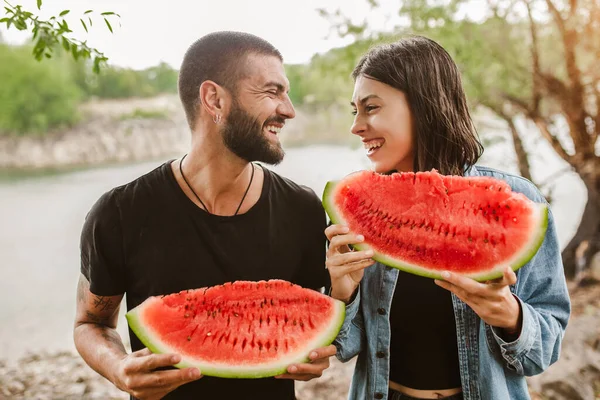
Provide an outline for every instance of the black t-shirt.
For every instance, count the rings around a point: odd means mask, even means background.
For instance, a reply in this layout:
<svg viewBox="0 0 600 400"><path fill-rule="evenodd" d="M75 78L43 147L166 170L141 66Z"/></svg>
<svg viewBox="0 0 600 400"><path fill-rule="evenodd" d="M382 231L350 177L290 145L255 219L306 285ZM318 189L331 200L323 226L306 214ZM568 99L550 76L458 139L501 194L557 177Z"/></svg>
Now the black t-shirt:
<svg viewBox="0 0 600 400"><path fill-rule="evenodd" d="M218 216L210 214L195 205L180 188L171 169L170 161L130 183L106 192L94 205L86 218L81 235L81 271L90 282L90 292L102 296L125 294L128 310L138 305L150 296L168 294L187 289L213 286L236 280L251 280L284 279L308 288L318 289L329 286L329 276L325 268L325 236L326 218L320 200L311 189L296 184L265 168L262 192L256 204L245 213L234 216ZM170 399L294 399L294 385L292 380L264 379L242 379L238 380L204 377L197 381L182 386L166 397ZM142 349L143 345L130 329L129 333L133 352Z"/></svg>
<svg viewBox="0 0 600 400"><path fill-rule="evenodd" d="M400 271L392 301L390 312L391 340L390 357L390 380L414 389L429 390L457 388L461 386L455 318L450 292L436 285L432 279L419 276Z"/></svg>

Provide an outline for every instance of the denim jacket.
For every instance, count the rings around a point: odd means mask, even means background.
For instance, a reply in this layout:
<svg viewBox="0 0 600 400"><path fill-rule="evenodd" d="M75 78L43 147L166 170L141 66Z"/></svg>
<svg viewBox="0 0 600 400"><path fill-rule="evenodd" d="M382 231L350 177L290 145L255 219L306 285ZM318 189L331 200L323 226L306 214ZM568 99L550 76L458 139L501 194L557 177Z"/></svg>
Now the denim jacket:
<svg viewBox="0 0 600 400"><path fill-rule="evenodd" d="M570 314L570 303L553 216L549 209L546 236L536 255L525 265L517 271L517 282L509 288L519 301L522 309L522 328L518 339L508 343L501 338L498 331L482 321L472 309L452 294L458 345L460 371L464 400L518 400L530 398L525 377L541 373L559 358L561 343ZM349 396L351 400L386 399L388 391L389 369L390 325L388 316L399 271L378 263L366 269L355 299L346 307L346 318L339 334L334 343L337 348L337 358L344 362L358 355ZM505 180L514 191L522 193L535 202L545 202L544 198L533 184L526 179L481 166L471 166L465 176L489 176Z"/></svg>

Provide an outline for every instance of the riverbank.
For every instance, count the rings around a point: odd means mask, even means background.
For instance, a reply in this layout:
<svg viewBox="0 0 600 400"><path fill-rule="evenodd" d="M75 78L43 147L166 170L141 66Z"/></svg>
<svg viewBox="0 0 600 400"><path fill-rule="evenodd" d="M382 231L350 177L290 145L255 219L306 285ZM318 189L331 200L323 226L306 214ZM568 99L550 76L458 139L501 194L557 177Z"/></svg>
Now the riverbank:
<svg viewBox="0 0 600 400"><path fill-rule="evenodd" d="M42 136L29 135L8 137L0 135L0 170L12 170L18 173L47 169L64 170L115 163L148 161L185 153L189 147L190 132L184 113L177 95L163 95L158 97L134 99L90 101L79 106L83 121L70 128L49 132ZM301 110L297 110L297 117L287 122L281 137L282 144L287 148L308 144L338 144L351 137L338 134L347 132L351 122L347 115L336 109L332 109L325 113L308 115Z"/></svg>

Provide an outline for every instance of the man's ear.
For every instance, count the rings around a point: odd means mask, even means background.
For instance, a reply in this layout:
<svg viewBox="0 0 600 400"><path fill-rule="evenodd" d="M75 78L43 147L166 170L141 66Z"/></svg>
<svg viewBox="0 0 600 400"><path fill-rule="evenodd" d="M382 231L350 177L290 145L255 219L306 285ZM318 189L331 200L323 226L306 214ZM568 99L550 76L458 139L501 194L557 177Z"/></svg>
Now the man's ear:
<svg viewBox="0 0 600 400"><path fill-rule="evenodd" d="M200 104L204 109L213 119L217 124L221 119L225 113L225 109L228 99L228 93L224 88L213 81L209 80L205 80L199 87L199 96Z"/></svg>

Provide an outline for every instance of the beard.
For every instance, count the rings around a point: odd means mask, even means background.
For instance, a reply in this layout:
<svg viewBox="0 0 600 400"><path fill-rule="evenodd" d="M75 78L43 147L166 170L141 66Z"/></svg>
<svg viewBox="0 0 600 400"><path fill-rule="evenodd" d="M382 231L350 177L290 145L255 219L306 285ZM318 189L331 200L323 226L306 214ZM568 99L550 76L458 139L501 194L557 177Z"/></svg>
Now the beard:
<svg viewBox="0 0 600 400"><path fill-rule="evenodd" d="M283 160L285 153L280 143L275 144L270 142L263 131L263 127L268 126L270 122L277 122L282 124L285 122L283 118L277 117L270 118L261 126L256 118L255 118L248 113L235 101L221 131L225 146L237 156L249 162L255 161L262 162L272 165L277 165Z"/></svg>

